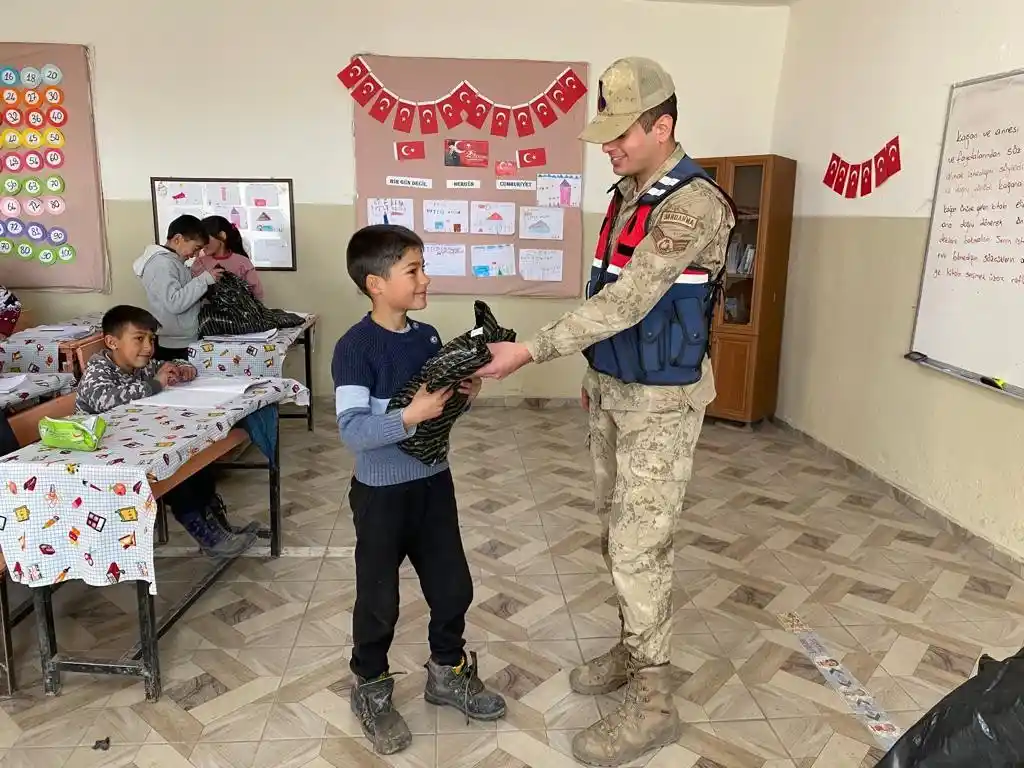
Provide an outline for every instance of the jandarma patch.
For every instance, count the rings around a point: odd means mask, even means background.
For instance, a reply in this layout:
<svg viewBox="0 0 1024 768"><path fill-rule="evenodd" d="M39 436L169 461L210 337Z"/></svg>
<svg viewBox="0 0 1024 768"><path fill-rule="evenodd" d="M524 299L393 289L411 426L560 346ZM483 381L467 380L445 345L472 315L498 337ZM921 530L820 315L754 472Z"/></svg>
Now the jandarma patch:
<svg viewBox="0 0 1024 768"><path fill-rule="evenodd" d="M664 211L659 218L662 223L671 224L677 224L689 229L695 229L697 225L697 217L679 212L669 211Z"/></svg>

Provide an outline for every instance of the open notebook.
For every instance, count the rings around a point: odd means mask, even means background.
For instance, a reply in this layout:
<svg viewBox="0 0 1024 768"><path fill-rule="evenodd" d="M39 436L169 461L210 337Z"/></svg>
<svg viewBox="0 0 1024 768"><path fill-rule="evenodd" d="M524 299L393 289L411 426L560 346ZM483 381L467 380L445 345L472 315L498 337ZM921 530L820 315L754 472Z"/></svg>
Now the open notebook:
<svg viewBox="0 0 1024 768"><path fill-rule="evenodd" d="M241 395L253 388L266 383L269 379L255 379L239 377L220 377L210 376L197 378L191 382L170 387L155 395L138 400L133 403L162 407L196 409L207 408L215 408Z"/></svg>

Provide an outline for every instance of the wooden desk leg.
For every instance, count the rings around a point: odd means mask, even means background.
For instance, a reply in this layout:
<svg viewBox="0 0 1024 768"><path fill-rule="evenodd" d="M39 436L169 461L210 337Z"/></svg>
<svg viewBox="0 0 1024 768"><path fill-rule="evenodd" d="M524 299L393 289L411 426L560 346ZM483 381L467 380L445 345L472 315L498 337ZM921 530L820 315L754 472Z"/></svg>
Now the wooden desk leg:
<svg viewBox="0 0 1024 768"><path fill-rule="evenodd" d="M149 591L150 583L140 580L136 582L140 634L140 646L143 677L146 697L147 701L156 701L160 698L162 691L161 673L159 661L158 642L154 596Z"/></svg>
<svg viewBox="0 0 1024 768"><path fill-rule="evenodd" d="M167 545L169 538L166 503L160 498L157 502L156 535L156 540L159 545Z"/></svg>
<svg viewBox="0 0 1024 768"><path fill-rule="evenodd" d="M278 412L277 425L277 433L275 438L273 455L268 464L269 471L270 543L271 557L280 557L282 548L281 535L281 504L280 481L280 415ZM279 412L279 407L275 407Z"/></svg>
<svg viewBox="0 0 1024 768"><path fill-rule="evenodd" d="M314 391L312 367L312 354L314 326L311 326L304 331L305 382L305 384L309 392L310 401L307 410L307 430L311 432L314 431Z"/></svg>
<svg viewBox="0 0 1024 768"><path fill-rule="evenodd" d="M2 671L3 695L12 695L16 692L15 662L13 649L12 634L13 627L10 618L10 612L7 574L5 572L0 575L0 634L2 634L2 662Z"/></svg>
<svg viewBox="0 0 1024 768"><path fill-rule="evenodd" d="M55 626L52 603L52 587L48 585L32 589L36 620L38 641L44 686L44 690L47 695L56 695L60 693L62 687L60 670L56 664L57 648L55 633Z"/></svg>

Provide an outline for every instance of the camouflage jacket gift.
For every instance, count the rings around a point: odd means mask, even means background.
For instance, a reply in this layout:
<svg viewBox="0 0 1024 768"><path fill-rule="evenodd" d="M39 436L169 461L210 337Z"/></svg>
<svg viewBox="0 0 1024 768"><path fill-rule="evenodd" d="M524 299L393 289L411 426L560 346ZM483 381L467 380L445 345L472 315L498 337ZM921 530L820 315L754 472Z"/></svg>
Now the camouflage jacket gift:
<svg viewBox="0 0 1024 768"><path fill-rule="evenodd" d="M216 284L210 287L199 313L199 337L218 335L240 335L301 326L304 322L304 317L283 310L268 308L252 294L245 280L232 273L225 273Z"/></svg>

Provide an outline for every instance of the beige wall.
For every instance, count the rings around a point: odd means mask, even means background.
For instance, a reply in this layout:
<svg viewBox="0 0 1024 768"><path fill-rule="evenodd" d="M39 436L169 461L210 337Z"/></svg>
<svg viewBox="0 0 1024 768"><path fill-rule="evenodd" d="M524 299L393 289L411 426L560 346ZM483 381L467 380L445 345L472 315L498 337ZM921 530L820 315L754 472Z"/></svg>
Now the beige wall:
<svg viewBox="0 0 1024 768"><path fill-rule="evenodd" d="M316 346L315 383L319 394L331 393L330 359L334 344L340 335L367 310L366 300L356 291L345 271L345 246L356 225L353 206L298 204L296 210L299 270L295 272L261 273L270 306L316 312L321 318ZM17 293L38 322L58 322L81 312L106 309L119 302L147 306L144 293L130 266L144 245L152 241L152 210L149 201L107 200L106 207L112 275L112 294L67 294L22 290ZM489 384L486 396L577 397L583 368L581 356L529 368L506 382ZM524 339L580 301L503 297L485 297L503 326L515 328ZM445 339L469 329L474 321L471 298L435 296L421 318L437 327ZM584 251L593 252L601 219L600 214L584 213ZM299 375L301 355L290 356L290 373Z"/></svg>
<svg viewBox="0 0 1024 768"><path fill-rule="evenodd" d="M810 217L798 219L794 227L783 347L779 417L901 487L975 533L1024 557L1024 408L999 393L958 381L902 359L909 347L923 259L927 219Z"/></svg>

